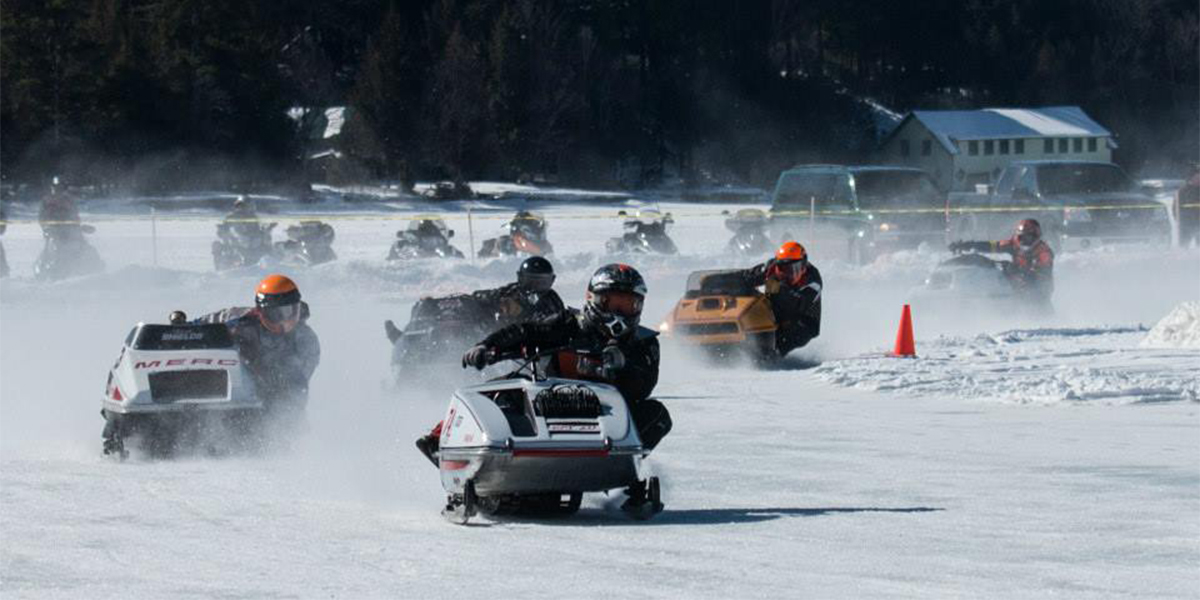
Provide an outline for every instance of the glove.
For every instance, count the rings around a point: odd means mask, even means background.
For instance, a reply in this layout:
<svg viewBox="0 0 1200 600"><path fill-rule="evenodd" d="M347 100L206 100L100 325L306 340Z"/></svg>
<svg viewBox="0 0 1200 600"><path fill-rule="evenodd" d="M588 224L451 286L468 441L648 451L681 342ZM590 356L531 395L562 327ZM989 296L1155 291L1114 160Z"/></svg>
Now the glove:
<svg viewBox="0 0 1200 600"><path fill-rule="evenodd" d="M948 245L948 249L953 253L956 254L964 253L967 249L967 243L961 240L956 241L952 242Z"/></svg>
<svg viewBox="0 0 1200 600"><path fill-rule="evenodd" d="M612 378L616 372L625 367L625 356L618 346L613 344L605 347L602 353L602 357L603 371L606 378Z"/></svg>
<svg viewBox="0 0 1200 600"><path fill-rule="evenodd" d="M469 349L462 357L462 364L463 368L470 366L475 368L481 370L490 363L491 355L491 350L484 345L480 344Z"/></svg>

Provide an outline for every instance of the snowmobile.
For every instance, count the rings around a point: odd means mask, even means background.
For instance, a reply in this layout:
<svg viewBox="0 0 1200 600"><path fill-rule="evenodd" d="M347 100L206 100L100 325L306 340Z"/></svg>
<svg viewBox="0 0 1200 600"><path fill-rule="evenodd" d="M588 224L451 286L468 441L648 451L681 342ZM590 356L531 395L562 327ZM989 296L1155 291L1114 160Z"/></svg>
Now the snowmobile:
<svg viewBox="0 0 1200 600"><path fill-rule="evenodd" d="M105 266L96 249L84 238L85 234L93 233L95 229L89 225L67 224L45 225L44 234L45 244L34 264L34 277L41 280L56 280L104 271Z"/></svg>
<svg viewBox="0 0 1200 600"><path fill-rule="evenodd" d="M166 455L187 444L215 440L226 446L245 439L260 425L264 404L256 395L252 379L245 370L228 328L223 324L188 324L182 311L171 314L170 324L138 324L130 331L108 376L101 413L106 422L103 434L103 453L123 459L128 456L127 441L134 439L154 455Z"/></svg>
<svg viewBox="0 0 1200 600"><path fill-rule="evenodd" d="M413 307L408 325L402 330L396 327L392 321L385 321L385 329L388 339L393 343L391 363L397 385L403 385L415 379L427 379L444 375L441 371L433 372L429 367L441 364L457 365L457 359L465 349L483 338L496 328L496 315L488 315L472 294L459 294L439 298L427 297L419 299Z"/></svg>
<svg viewBox="0 0 1200 600"><path fill-rule="evenodd" d="M273 248L271 238L271 232L277 224L272 222L265 225L255 222L225 222L217 224L217 240L212 243L212 252L215 270L221 271L258 264L261 259L272 254Z"/></svg>
<svg viewBox="0 0 1200 600"><path fill-rule="evenodd" d="M666 233L667 225L674 222L670 214L663 214L655 210L641 210L631 216L622 210L618 214L627 218L624 223L625 233L620 237L612 238L605 243L609 254L676 254L678 250L674 242Z"/></svg>
<svg viewBox="0 0 1200 600"><path fill-rule="evenodd" d="M540 214L528 211L520 211L506 225L510 233L496 238L484 240L481 248L478 253L478 257L485 258L501 256L546 256L553 253L553 249L546 236L546 223L544 217Z"/></svg>
<svg viewBox="0 0 1200 600"><path fill-rule="evenodd" d="M1049 298L1035 299L1021 293L1015 288L1007 273L1012 263L1004 260L995 260L973 252L957 255L938 264L920 287L910 294L910 302L939 310L958 310L981 309L1011 313L1024 313L1029 316L1045 315L1054 311Z"/></svg>
<svg viewBox="0 0 1200 600"><path fill-rule="evenodd" d="M397 240L392 244L387 260L403 260L421 258L463 258L464 254L448 242L455 232L448 229L441 217L430 216L413 218L405 229L396 233Z"/></svg>
<svg viewBox="0 0 1200 600"><path fill-rule="evenodd" d="M726 357L740 352L759 361L778 359L775 343L777 326L769 300L756 288L747 286L738 270L704 270L691 273L688 278L685 295L676 305L659 329L669 338L703 350L713 357Z"/></svg>
<svg viewBox="0 0 1200 600"><path fill-rule="evenodd" d="M553 358L554 351L502 358L525 362L508 377L455 390L444 419L437 458L447 502L442 514L453 522L464 524L480 512L493 515L520 514L543 516L568 516L580 509L583 493L619 489L635 490L647 500L629 511L636 518L649 518L663 509L658 477L642 478L642 463L648 452L643 448L625 400L615 388L607 384L546 377L539 373L538 362Z"/></svg>
<svg viewBox="0 0 1200 600"><path fill-rule="evenodd" d="M433 184L422 191L421 195L425 198L435 200L471 200L479 197L466 182L442 181Z"/></svg>
<svg viewBox="0 0 1200 600"><path fill-rule="evenodd" d="M336 260L337 256L331 245L334 239L335 233L331 225L316 220L306 220L286 228L287 240L274 243L274 253L281 264L294 266L311 266Z"/></svg>
<svg viewBox="0 0 1200 600"><path fill-rule="evenodd" d="M759 257L770 253L775 249L775 245L768 236L766 229L768 222L766 213L759 209L741 209L725 221L725 226L735 234L727 244L727 252L734 255Z"/></svg>

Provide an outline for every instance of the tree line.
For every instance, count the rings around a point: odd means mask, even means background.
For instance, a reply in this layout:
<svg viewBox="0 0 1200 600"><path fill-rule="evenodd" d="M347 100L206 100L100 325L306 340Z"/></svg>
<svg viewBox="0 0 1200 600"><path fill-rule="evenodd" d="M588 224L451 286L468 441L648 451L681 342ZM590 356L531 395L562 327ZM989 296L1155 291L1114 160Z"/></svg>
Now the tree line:
<svg viewBox="0 0 1200 600"><path fill-rule="evenodd" d="M119 180L149 189L305 179L310 141L287 112L293 108L349 107L337 151L320 176L342 181L543 178L581 185L646 186L679 182L768 184L782 167L803 161L869 161L883 127L872 102L897 110L1077 104L1120 136L1119 160L1135 170L1181 170L1200 155L1200 18L1195 0L932 0L910 3L881 0L446 0L290 2L215 0L6 0L0 7L0 172L6 182L36 182L56 173L82 181Z"/></svg>

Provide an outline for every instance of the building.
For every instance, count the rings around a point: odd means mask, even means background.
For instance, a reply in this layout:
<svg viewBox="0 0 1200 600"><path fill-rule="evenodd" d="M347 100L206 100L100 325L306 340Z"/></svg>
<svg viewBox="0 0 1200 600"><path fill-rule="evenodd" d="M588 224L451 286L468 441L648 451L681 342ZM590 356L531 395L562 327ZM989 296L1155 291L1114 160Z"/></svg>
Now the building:
<svg viewBox="0 0 1200 600"><path fill-rule="evenodd" d="M1021 160L1089 160L1111 162L1112 151L1116 146L1112 133L1092 119L1076 105L1030 109L989 109L954 111L913 111L884 139L879 150L881 163L918 167L928 171L940 186L949 191L974 191L976 184L993 184L1001 170L1011 162Z"/></svg>

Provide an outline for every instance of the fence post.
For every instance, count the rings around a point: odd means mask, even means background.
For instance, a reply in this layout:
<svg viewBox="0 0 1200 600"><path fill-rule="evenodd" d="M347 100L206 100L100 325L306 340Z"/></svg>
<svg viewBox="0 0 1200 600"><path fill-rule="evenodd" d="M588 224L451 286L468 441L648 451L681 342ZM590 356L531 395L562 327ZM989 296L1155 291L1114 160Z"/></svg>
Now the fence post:
<svg viewBox="0 0 1200 600"><path fill-rule="evenodd" d="M470 262L474 265L476 253L474 249L473 226L472 208L467 208L468 226Z"/></svg>
<svg viewBox="0 0 1200 600"><path fill-rule="evenodd" d="M157 268L158 267L157 248L157 233L156 214L156 210L152 205L151 210L152 247L153 266Z"/></svg>

